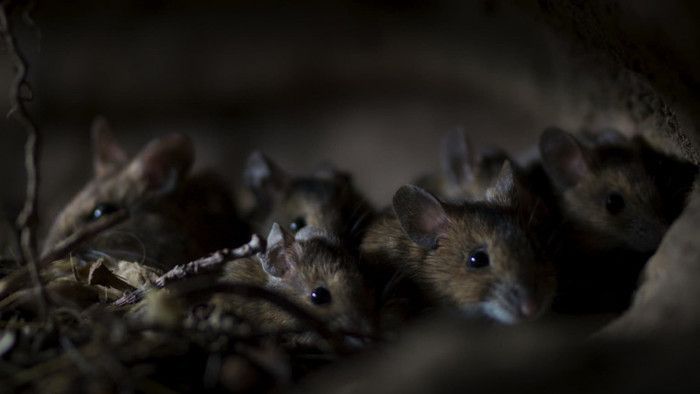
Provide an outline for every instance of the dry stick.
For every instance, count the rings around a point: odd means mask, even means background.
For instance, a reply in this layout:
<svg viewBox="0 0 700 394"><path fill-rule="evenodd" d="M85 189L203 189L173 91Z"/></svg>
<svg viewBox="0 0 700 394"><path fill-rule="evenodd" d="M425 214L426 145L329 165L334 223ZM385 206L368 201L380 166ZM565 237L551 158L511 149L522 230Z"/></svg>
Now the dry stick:
<svg viewBox="0 0 700 394"><path fill-rule="evenodd" d="M41 143L41 136L36 126L29 116L25 107L25 101L31 100L31 90L27 81L27 63L16 44L7 10L9 2L3 2L0 6L0 35L4 39L5 46L15 68L15 77L10 87L9 95L11 106L8 116L12 115L27 133L27 138L25 146L25 166L27 174L26 193L24 206L17 220L17 226L19 230L21 255L23 263L27 266L35 286L39 312L42 319L46 317L47 299L45 289L38 271L37 260L35 231L38 223L38 190L40 178L38 162ZM23 88L26 95L23 97Z"/></svg>
<svg viewBox="0 0 700 394"><path fill-rule="evenodd" d="M169 271L158 278L154 283L155 288L163 288L169 283L180 280L184 278L197 275L201 271L208 271L223 264L228 261L236 259L248 257L265 250L265 241L258 236L253 234L250 241L246 244L236 249L222 249L206 257L198 259L186 264L176 266ZM149 288L142 288L127 294L114 302L114 306L124 306L136 303L143 299Z"/></svg>
<svg viewBox="0 0 700 394"><path fill-rule="evenodd" d="M230 252L226 249L216 252L208 257L202 258L184 265L178 265L156 280L155 286L161 288L165 286L170 282L179 280L189 276L195 275L201 270L210 269L219 265L228 260L251 256L265 250L265 241L255 234L253 234L249 242Z"/></svg>
<svg viewBox="0 0 700 394"><path fill-rule="evenodd" d="M58 243L41 257L38 266L39 269L53 262L66 257L77 247L84 242L89 240L103 231L125 220L128 216L127 210L121 210L99 219L92 223L87 224ZM9 275L0 281L0 301L13 292L18 290L24 286L26 282L26 277L30 272L28 266L23 266L14 271Z"/></svg>
<svg viewBox="0 0 700 394"><path fill-rule="evenodd" d="M48 251L43 254L40 261L39 266L42 267L54 261L67 257L70 252L84 242L94 237L103 231L120 223L128 217L128 211L123 209L103 217L94 222L85 225L67 237L57 243Z"/></svg>

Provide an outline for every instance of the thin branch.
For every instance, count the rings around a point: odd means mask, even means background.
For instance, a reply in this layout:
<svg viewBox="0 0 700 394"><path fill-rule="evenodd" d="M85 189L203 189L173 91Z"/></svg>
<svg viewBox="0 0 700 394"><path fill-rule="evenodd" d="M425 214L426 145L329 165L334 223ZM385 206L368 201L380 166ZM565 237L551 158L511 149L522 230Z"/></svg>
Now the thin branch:
<svg viewBox="0 0 700 394"><path fill-rule="evenodd" d="M86 242L107 229L112 227L125 220L128 216L128 210L121 210L99 219L82 227L78 230L66 238L60 241L51 249L42 256L37 267L40 269L55 261L65 258L74 250L84 242ZM15 270L6 277L0 280L0 301L13 292L25 286L28 274L31 278L31 272L28 266L23 266Z"/></svg>
<svg viewBox="0 0 700 394"><path fill-rule="evenodd" d="M208 270L218 266L227 261L251 256L265 250L265 241L255 234L253 234L250 241L240 247L230 251L226 249L217 252L207 257L182 265L178 265L157 279L155 283L156 287L161 288L174 281L180 280L187 277L196 275L199 271Z"/></svg>
<svg viewBox="0 0 700 394"><path fill-rule="evenodd" d="M210 271L228 261L248 257L265 250L265 240L254 234L253 234L250 241L246 244L236 249L222 249L206 257L198 259L186 264L176 266L169 271L158 278L154 283L155 288L162 288L172 282L196 275L201 272ZM124 295L113 304L116 306L124 306L136 303L142 300L149 289L143 288Z"/></svg>
<svg viewBox="0 0 700 394"><path fill-rule="evenodd" d="M41 136L36 126L30 117L25 106L25 102L31 100L31 89L27 80L27 63L18 47L12 30L11 19L7 11L11 5L11 1L0 4L0 35L4 41L6 49L15 68L15 77L10 87L9 97L11 106L8 116L13 116L27 134L27 138L25 146L25 166L27 174L26 191L24 206L17 219L17 225L20 236L20 246L22 262L28 267L32 280L35 285L39 314L42 318L46 317L47 300L45 289L38 271L36 245L36 230L38 222L38 190L40 178L38 161L41 144Z"/></svg>
<svg viewBox="0 0 700 394"><path fill-rule="evenodd" d="M103 217L94 222L85 225L64 239L58 242L48 251L42 255L39 265L42 267L54 261L67 257L69 253L81 244L91 239L102 232L122 222L127 219L129 215L127 210L123 209Z"/></svg>

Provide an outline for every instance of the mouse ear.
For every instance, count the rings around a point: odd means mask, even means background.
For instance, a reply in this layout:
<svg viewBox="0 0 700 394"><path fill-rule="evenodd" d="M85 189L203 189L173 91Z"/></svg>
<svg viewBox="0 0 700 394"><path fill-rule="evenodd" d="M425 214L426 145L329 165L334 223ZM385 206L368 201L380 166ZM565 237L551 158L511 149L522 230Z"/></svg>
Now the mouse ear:
<svg viewBox="0 0 700 394"><path fill-rule="evenodd" d="M471 144L469 142L466 134L462 128L458 128L449 132L443 139L441 149L441 163L443 172L446 177L447 181L454 185L464 185L470 183L474 177L474 171L476 160Z"/></svg>
<svg viewBox="0 0 700 394"><path fill-rule="evenodd" d="M93 166L96 177L103 177L111 173L125 165L128 160L127 155L116 141L111 131L107 121L103 116L98 116L93 121L91 128L91 135L93 155Z"/></svg>
<svg viewBox="0 0 700 394"><path fill-rule="evenodd" d="M510 160L506 160L503 164L498 176L492 186L487 189L485 199L486 201L499 206L511 209L522 223L527 224L528 228L534 228L539 225L544 224L550 214L549 208L541 201L537 194L532 192L525 176L519 167L511 162Z"/></svg>
<svg viewBox="0 0 700 394"><path fill-rule="evenodd" d="M144 183L147 191L167 192L173 189L186 175L194 162L194 147L189 137L181 134L171 134L150 142L132 161L128 169L131 174Z"/></svg>
<svg viewBox="0 0 700 394"><path fill-rule="evenodd" d="M278 223L274 223L268 236L267 241L267 249L262 257L263 269L269 274L276 277L282 277L296 270L296 261L298 257L295 248L295 240L293 235L280 227Z"/></svg>
<svg viewBox="0 0 700 394"><path fill-rule="evenodd" d="M558 128L549 128L543 132L540 138L539 146L543 167L556 186L561 189L565 189L574 186L582 179L590 173L589 165L582 147L576 140L574 136Z"/></svg>
<svg viewBox="0 0 700 394"><path fill-rule="evenodd" d="M284 189L289 180L289 176L275 163L266 156L261 151L254 151L248 158L244 172L244 179L247 186L254 193L259 204L264 205L270 205Z"/></svg>
<svg viewBox="0 0 700 394"><path fill-rule="evenodd" d="M519 189L519 182L515 174L512 163L509 161L505 161L502 166L500 171L493 185L488 188L486 192L486 201L494 203L498 205L507 206L511 206L517 201Z"/></svg>
<svg viewBox="0 0 700 394"><path fill-rule="evenodd" d="M437 247L438 239L445 233L449 219L441 203L433 195L421 188L413 185L404 185L394 194L393 201L393 207L403 230L412 241L424 248L429 249Z"/></svg>
<svg viewBox="0 0 700 394"><path fill-rule="evenodd" d="M492 185L486 191L486 201L503 206L526 208L532 208L536 198L534 194L529 189L520 168L509 160L505 160L502 165L498 175Z"/></svg>

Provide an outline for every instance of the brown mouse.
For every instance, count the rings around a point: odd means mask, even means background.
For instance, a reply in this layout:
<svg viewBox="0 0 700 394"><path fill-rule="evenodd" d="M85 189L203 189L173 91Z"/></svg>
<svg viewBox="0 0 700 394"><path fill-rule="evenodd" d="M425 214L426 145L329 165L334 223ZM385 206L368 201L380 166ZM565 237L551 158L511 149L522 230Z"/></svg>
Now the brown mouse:
<svg viewBox="0 0 700 394"><path fill-rule="evenodd" d="M620 133L613 130L607 130L599 134L586 134L579 137L559 129L549 128L542 133L539 144L542 165L550 181L556 203L562 216L567 237L588 251L595 252L624 249L641 253L654 252L669 224L664 212L661 196L653 178L644 164L639 148Z"/></svg>
<svg viewBox="0 0 700 394"><path fill-rule="evenodd" d="M668 154L657 149L647 142L643 136L637 135L632 137L630 141L639 152L645 168L654 181L656 188L660 194L663 207L663 215L668 223L675 221L688 204L689 200L698 171L697 165L674 155Z"/></svg>
<svg viewBox="0 0 700 394"><path fill-rule="evenodd" d="M268 238L266 251L249 258L235 260L227 263L224 267L221 280L226 282L254 284L282 294L328 324L329 329L355 334L369 335L371 324L371 297L360 273L357 260L341 243L337 237L317 228L308 226L293 234L274 222ZM268 302L226 295L219 295L214 298L215 307L214 317L229 310L262 330L287 330L299 328L296 320L290 315ZM310 339L310 333L305 338Z"/></svg>
<svg viewBox="0 0 700 394"><path fill-rule="evenodd" d="M445 203L419 187L411 185L401 187L395 194L393 200L393 213L380 218L370 227L362 244L362 261L373 271L372 266L390 267L417 284L431 304L450 306L470 314L485 315L500 322L511 323L535 318L547 309L554 285L551 268L546 259L542 259L536 241L532 239L530 225L536 199L527 189L510 162L505 162L494 186L487 191L483 201L467 201L460 204Z"/></svg>
<svg viewBox="0 0 700 394"><path fill-rule="evenodd" d="M540 186L548 191L550 205L558 207L557 241L552 242L559 286L553 305L553 311L564 313L616 313L627 309L638 286L640 274L647 261L659 244L669 225L680 212L697 170L695 166L655 151L639 136L628 138L613 129L573 134L551 127L542 133L539 144L541 157Z"/></svg>
<svg viewBox="0 0 700 394"><path fill-rule="evenodd" d="M477 151L462 128L457 128L447 133L442 140L439 156L440 156L441 172L423 177L416 181L416 185L424 189L444 201L458 202L466 200L474 200L483 198L486 190L492 186L498 176L504 162L510 159L506 152L496 148L482 149Z"/></svg>
<svg viewBox="0 0 700 394"><path fill-rule="evenodd" d="M256 205L251 215L251 222L255 231L259 233L266 233L274 222L293 232L299 231L306 226L313 226L335 235L342 241L355 249L359 243L365 228L373 214L373 208L354 186L350 175L327 166L319 169L309 176L292 176L259 151L250 154L244 174L246 185L255 196Z"/></svg>
<svg viewBox="0 0 700 394"><path fill-rule="evenodd" d="M129 210L129 218L124 222L104 232L81 248L79 253L94 258L105 255L132 261L142 261L149 265L163 269L200 257L220 248L236 246L245 242L248 230L237 217L229 190L214 173L203 173L190 176L189 172L195 157L194 145L186 135L172 134L153 140L130 160L116 142L105 120L99 117L93 124L92 133L94 176L59 213L49 230L44 243L44 252L85 224L122 209Z"/></svg>

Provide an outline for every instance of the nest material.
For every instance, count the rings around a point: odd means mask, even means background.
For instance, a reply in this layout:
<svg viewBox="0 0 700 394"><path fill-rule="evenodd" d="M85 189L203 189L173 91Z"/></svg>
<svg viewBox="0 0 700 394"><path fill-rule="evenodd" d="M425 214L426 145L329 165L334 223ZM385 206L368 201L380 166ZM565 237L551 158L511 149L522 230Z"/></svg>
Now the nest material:
<svg viewBox="0 0 700 394"><path fill-rule="evenodd" d="M185 391L205 389L223 389L236 392L258 391L289 383L308 371L336 357L333 353L320 351L324 346L299 346L290 340L299 332L258 332L240 316L225 316L213 323L210 310L206 304L198 304L191 308L192 302L173 291L153 287L161 273L154 269L137 263L104 259L86 262L75 259L54 261L42 274L52 308L49 322L38 321L34 293L27 287L10 294L0 302L0 386L19 392L64 392ZM139 288L152 288L141 302L121 307L112 306L114 302L125 294Z"/></svg>

